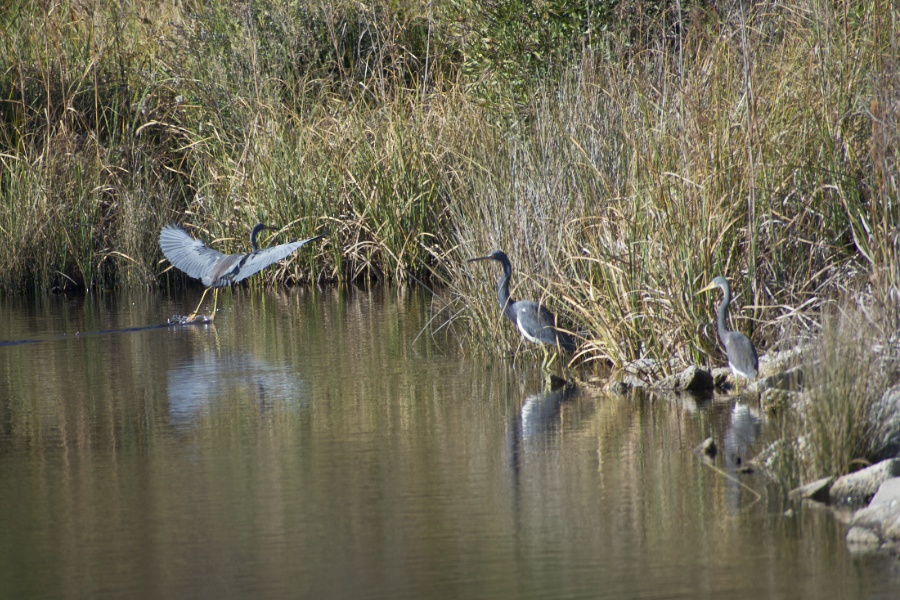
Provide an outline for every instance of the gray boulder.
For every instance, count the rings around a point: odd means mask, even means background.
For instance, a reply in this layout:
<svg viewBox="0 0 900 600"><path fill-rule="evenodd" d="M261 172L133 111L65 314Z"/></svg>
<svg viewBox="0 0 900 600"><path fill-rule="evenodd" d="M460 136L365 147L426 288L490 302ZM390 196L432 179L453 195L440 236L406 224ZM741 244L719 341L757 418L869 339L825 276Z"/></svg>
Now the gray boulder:
<svg viewBox="0 0 900 600"><path fill-rule="evenodd" d="M878 433L880 448L877 458L886 458L900 456L900 383L885 391L880 400L876 402L869 416L871 421L879 424Z"/></svg>
<svg viewBox="0 0 900 600"><path fill-rule="evenodd" d="M789 494L790 499L808 499L820 502L827 502L829 497L829 492L831 485L835 477L826 477L807 484L793 490Z"/></svg>
<svg viewBox="0 0 900 600"><path fill-rule="evenodd" d="M665 378L657 383L657 387L664 390L685 391L694 391L709 390L713 389L714 380L712 376L709 372L695 366L691 366L681 372Z"/></svg>
<svg viewBox="0 0 900 600"><path fill-rule="evenodd" d="M748 392L760 393L771 389L775 389L789 391L797 391L802 387L804 379L804 372L800 366L796 366L783 371L777 372L761 379L758 379L748 386Z"/></svg>
<svg viewBox="0 0 900 600"><path fill-rule="evenodd" d="M854 505L867 503L876 493L883 482L890 478L900 476L900 460L894 459L889 459L862 470L840 477L832 485L829 492L831 502L837 504L847 504Z"/></svg>
<svg viewBox="0 0 900 600"><path fill-rule="evenodd" d="M893 477L882 482L868 507L855 511L848 523L850 527L846 538L848 546L855 552L871 551L880 547L884 544L896 547L900 542L900 477Z"/></svg>

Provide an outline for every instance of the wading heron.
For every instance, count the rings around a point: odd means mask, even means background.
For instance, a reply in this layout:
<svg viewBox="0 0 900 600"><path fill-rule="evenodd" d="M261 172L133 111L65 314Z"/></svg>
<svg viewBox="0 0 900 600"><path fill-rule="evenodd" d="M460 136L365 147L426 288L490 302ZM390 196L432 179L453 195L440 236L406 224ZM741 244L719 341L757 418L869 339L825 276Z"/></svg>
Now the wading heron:
<svg viewBox="0 0 900 600"><path fill-rule="evenodd" d="M748 337L738 331L729 331L726 326L727 312L731 297L730 285L724 277L716 276L709 285L698 291L695 295L711 290L717 287L723 290L724 296L718 310L718 317L717 326L719 338L725 347L729 366L734 375L743 377L749 381L755 379L758 374L758 357L755 349Z"/></svg>
<svg viewBox="0 0 900 600"><path fill-rule="evenodd" d="M171 264L188 275L202 280L203 284L207 286L196 309L187 319L191 320L198 314L204 298L210 288L214 288L214 305L211 320L215 317L218 288L238 282L258 272L268 266L286 257L305 244L325 237L329 232L304 240L296 240L283 244L262 249L257 248L256 235L264 229L275 230L279 228L258 223L253 228L250 235L251 252L226 255L206 246L202 240L192 238L181 226L167 225L162 228L159 238L159 243L164 254Z"/></svg>
<svg viewBox="0 0 900 600"><path fill-rule="evenodd" d="M558 317L545 307L537 302L529 300L514 300L510 298L509 285L512 271L511 264L506 254L499 250L494 250L485 256L469 259L469 262L488 260L498 261L502 266L504 272L498 282L498 299L502 311L518 328L523 337L532 342L555 346L564 351L569 352L574 351L576 347L574 336L558 327ZM546 348L544 350L546 358Z"/></svg>

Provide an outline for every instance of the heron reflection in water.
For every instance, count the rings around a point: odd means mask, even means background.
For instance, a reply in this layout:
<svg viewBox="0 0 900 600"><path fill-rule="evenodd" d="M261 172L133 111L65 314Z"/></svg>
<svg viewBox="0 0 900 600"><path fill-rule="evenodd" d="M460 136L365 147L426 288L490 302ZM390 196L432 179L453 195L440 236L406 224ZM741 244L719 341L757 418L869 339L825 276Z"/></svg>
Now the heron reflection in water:
<svg viewBox="0 0 900 600"><path fill-rule="evenodd" d="M541 304L531 300L515 300L510 297L509 287L512 269L511 264L506 254L500 250L495 250L484 256L471 259L467 262L493 260L498 262L502 265L503 273L498 282L498 298L501 309L508 319L512 321L518 328L522 336L529 341L541 344L544 352L544 365L547 366L547 346L555 346L562 351L571 352L576 349L576 341L572 334L559 327L558 317Z"/></svg>
<svg viewBox="0 0 900 600"><path fill-rule="evenodd" d="M746 335L736 331L729 331L726 325L728 306L731 299L731 292L729 283L723 276L716 276L709 285L698 291L695 295L717 288L722 288L724 295L718 310L717 326L719 338L725 347L729 366L733 374L744 378L749 381L755 379L758 374L758 358L757 353L752 343Z"/></svg>
<svg viewBox="0 0 900 600"><path fill-rule="evenodd" d="M330 233L327 229L323 234L303 240L296 240L283 244L262 249L258 249L256 240L258 233L263 230L278 230L276 227L258 223L253 228L250 235L251 252L247 253L239 253L227 255L207 247L202 240L192 238L182 227L175 225L167 225L162 228L159 238L160 247L171 264L191 277L198 278L207 286L195 311L187 317L188 321L193 320L199 312L206 294L210 288L214 288L214 305L210 321L215 318L218 288L238 282L258 272L268 266L286 257L305 244L321 239Z"/></svg>

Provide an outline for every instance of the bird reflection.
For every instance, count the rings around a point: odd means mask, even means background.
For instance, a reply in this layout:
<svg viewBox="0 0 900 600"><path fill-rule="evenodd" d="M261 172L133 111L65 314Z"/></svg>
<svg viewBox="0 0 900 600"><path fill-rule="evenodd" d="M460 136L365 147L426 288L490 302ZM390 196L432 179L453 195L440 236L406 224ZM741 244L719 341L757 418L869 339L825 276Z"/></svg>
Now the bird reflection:
<svg viewBox="0 0 900 600"><path fill-rule="evenodd" d="M258 412L264 416L280 410L288 412L304 408L310 402L305 384L285 368L268 363L250 354L226 355L211 350L193 355L190 360L169 369L167 386L170 418L173 425L187 425L209 412L212 407L225 401L237 399L243 405L255 404Z"/></svg>
<svg viewBox="0 0 900 600"><path fill-rule="evenodd" d="M755 442L762 426L762 422L758 414L753 414L748 406L738 403L732 409L730 425L724 437L725 461L726 470L731 473L742 468L746 459L746 454Z"/></svg>
<svg viewBox="0 0 900 600"><path fill-rule="evenodd" d="M543 390L527 397L520 410L514 416L509 425L507 438L512 471L514 479L514 486L518 488L518 480L524 454L529 453L536 453L547 446L548 441L554 432L558 432L560 425L560 410L563 402L573 395L575 387L558 378L552 378L548 386Z"/></svg>
<svg viewBox="0 0 900 600"><path fill-rule="evenodd" d="M573 392L574 387L557 378L552 379L549 389L531 395L527 397L521 409L520 417L523 445L539 444L542 436L548 432L558 429L561 403Z"/></svg>
<svg viewBox="0 0 900 600"><path fill-rule="evenodd" d="M728 506L734 510L739 510L741 503L741 487L738 482L738 478L745 470L747 459L747 453L751 451L762 428L763 422L758 413L754 413L746 404L736 403L731 412L730 423L723 439L725 471L733 477L728 480L726 496Z"/></svg>

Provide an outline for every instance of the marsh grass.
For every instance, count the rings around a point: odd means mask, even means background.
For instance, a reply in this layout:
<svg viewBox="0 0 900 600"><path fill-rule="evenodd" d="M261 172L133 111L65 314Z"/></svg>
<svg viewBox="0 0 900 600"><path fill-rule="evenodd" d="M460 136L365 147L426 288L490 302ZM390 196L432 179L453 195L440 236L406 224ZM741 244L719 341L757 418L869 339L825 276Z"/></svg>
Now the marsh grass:
<svg viewBox="0 0 900 600"><path fill-rule="evenodd" d="M585 53L579 66L544 88L528 116L498 135L486 127L473 131L463 151L478 177L453 176L457 200L451 207L456 238L481 253L497 246L505 250L518 270L519 296L542 300L574 318L576 328L586 330L585 357L619 365L640 358L657 358L663 372L674 363L724 364L713 327L718 296L694 297L693 292L719 274L728 277L736 297L731 308L732 327L749 335L759 349L774 347L799 322L817 329L813 316L837 293L865 286L870 274L883 272L881 285L897 274L897 198L895 182L881 185L878 172L897 167L897 153L890 152L890 165L874 169L867 149L876 143L895 147L900 130L876 128L882 137L875 141L868 106L875 90L896 99L899 88L878 70L898 56L886 36L886 14L873 7L838 10L818 4L761 8L732 21L718 21L713 13L691 12L679 37L647 35L648 45L626 66ZM481 288L460 282L459 298L476 304L471 329L491 341L499 332L484 328L496 300L486 285L497 278L482 276ZM507 347L515 332L505 329Z"/></svg>
<svg viewBox="0 0 900 600"><path fill-rule="evenodd" d="M565 317L585 341L577 361L621 365L640 358L656 358L662 372L684 363L725 364L712 327L718 298L692 294L718 274L730 279L734 295L731 326L747 334L761 350L777 346L797 323L814 331L824 303L851 289L896 290L900 281L897 173L900 169L900 80L897 7L889 3L824 3L810 0L749 7L734 2L727 11L662 4L654 14L624 11L628 26L606 27L579 7L531 40L493 4L393 2L160 2L153 5L94 2L11 3L0 9L2 27L0 229L15 242L0 247L0 289L174 285L187 281L162 261L156 238L163 223L182 222L224 253L244 250L252 223L264 220L284 227L271 243L310 236L328 225L334 234L252 279L252 284L333 280L424 281L453 289L442 315L471 352L519 352L522 343L496 307L497 268L463 261L501 247L514 262L513 296L540 300ZM523 42L529 50L528 64L509 64Z"/></svg>
<svg viewBox="0 0 900 600"><path fill-rule="evenodd" d="M805 360L805 390L803 402L786 410L779 418L778 459L774 462L778 477L792 485L808 482L829 475L840 475L859 469L877 460L891 441L896 439L894 420L885 418L880 401L886 389L890 388L900 376L900 339L897 335L897 310L882 311L877 298L869 295L845 299L840 305L829 307L829 313L822 317L823 329L813 352Z"/></svg>
<svg viewBox="0 0 900 600"><path fill-rule="evenodd" d="M444 212L435 162L443 151L428 146L441 126L435 115L446 108L440 95L417 92L418 82L428 82L430 91L443 88L438 44L429 44L429 20L416 3L291 3L276 0L245 5L197 2L126 5L112 2L13 3L0 10L7 67L0 79L4 97L0 186L0 228L17 242L0 249L0 286L4 290L151 285L167 265L161 262L157 239L162 224L180 221L224 253L245 250L249 228L258 220L283 225L286 239L306 237L328 225L335 233L328 243L302 250L276 270L268 270L254 281L346 280L361 277L395 280L426 272L446 245L440 227ZM170 284L184 279L173 271L165 272Z"/></svg>

